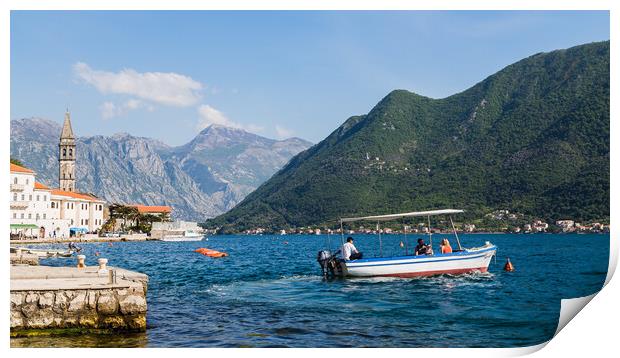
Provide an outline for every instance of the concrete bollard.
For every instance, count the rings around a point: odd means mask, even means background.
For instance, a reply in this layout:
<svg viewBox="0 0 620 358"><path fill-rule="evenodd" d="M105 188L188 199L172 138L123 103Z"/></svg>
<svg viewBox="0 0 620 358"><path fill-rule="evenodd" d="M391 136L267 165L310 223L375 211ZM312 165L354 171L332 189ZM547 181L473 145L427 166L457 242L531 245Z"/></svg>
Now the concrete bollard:
<svg viewBox="0 0 620 358"><path fill-rule="evenodd" d="M99 266L98 273L100 274L104 274L108 272L107 267L108 259L104 258L99 258L98 261Z"/></svg>
<svg viewBox="0 0 620 358"><path fill-rule="evenodd" d="M85 268L85 260L86 256L84 255L77 255L77 261L78 259L77 268L80 269Z"/></svg>

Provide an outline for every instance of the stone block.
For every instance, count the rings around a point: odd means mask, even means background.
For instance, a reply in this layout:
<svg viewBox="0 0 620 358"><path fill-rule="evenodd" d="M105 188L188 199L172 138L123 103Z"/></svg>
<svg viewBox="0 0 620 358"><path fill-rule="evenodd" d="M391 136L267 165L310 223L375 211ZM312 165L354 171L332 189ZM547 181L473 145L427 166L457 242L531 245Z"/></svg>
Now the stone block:
<svg viewBox="0 0 620 358"><path fill-rule="evenodd" d="M26 304L37 303L39 299L39 295L37 293L31 292L29 292L26 294L25 301Z"/></svg>
<svg viewBox="0 0 620 358"><path fill-rule="evenodd" d="M79 326L83 328L97 328L97 326L98 318L96 314L87 314L83 315L80 315L78 322L79 322Z"/></svg>
<svg viewBox="0 0 620 358"><path fill-rule="evenodd" d="M118 303L115 297L111 295L101 295L98 297L97 304L97 311L101 314L113 314L117 312L117 309Z"/></svg>
<svg viewBox="0 0 620 358"><path fill-rule="evenodd" d="M35 304L25 304L21 307L21 311L27 319L33 316L38 309L37 305Z"/></svg>
<svg viewBox="0 0 620 358"><path fill-rule="evenodd" d="M38 303L40 308L48 308L53 306L54 300L54 293L50 292L46 292L46 293L40 295Z"/></svg>
<svg viewBox="0 0 620 358"><path fill-rule="evenodd" d="M112 315L114 316L108 316L102 319L102 326L106 328L110 328L114 329L121 328L126 328L125 325L126 327L125 321L124 321L122 316L116 315Z"/></svg>
<svg viewBox="0 0 620 358"><path fill-rule="evenodd" d="M133 315L134 314L145 313L147 310L147 304L145 298L141 296L137 295L129 295L120 300L120 309L123 314Z"/></svg>
<svg viewBox="0 0 620 358"><path fill-rule="evenodd" d="M24 325L22 313L19 311L15 310L11 310L10 315L10 327L11 329L16 328L23 328Z"/></svg>
<svg viewBox="0 0 620 358"><path fill-rule="evenodd" d="M45 309L36 309L31 316L27 318L26 322L26 326L30 328L51 328L54 318L54 313L50 307Z"/></svg>
<svg viewBox="0 0 620 358"><path fill-rule="evenodd" d="M71 312L75 312L83 310L86 303L86 294L83 292L79 292L81 293L76 294L71 300L69 304L68 311Z"/></svg>
<svg viewBox="0 0 620 358"><path fill-rule="evenodd" d="M97 298L96 291L89 291L87 297L87 307L90 309L95 309L96 307Z"/></svg>
<svg viewBox="0 0 620 358"><path fill-rule="evenodd" d="M126 317L125 321L128 327L129 328L133 330L146 330L146 316L144 315L138 315L136 316Z"/></svg>
<svg viewBox="0 0 620 358"><path fill-rule="evenodd" d="M10 295L11 308L13 309L14 308L22 305L24 299L24 295L20 292L12 292Z"/></svg>
<svg viewBox="0 0 620 358"><path fill-rule="evenodd" d="M66 297L62 291L59 291L55 293L55 299L53 309L56 313L63 313L66 308L67 308L68 302Z"/></svg>

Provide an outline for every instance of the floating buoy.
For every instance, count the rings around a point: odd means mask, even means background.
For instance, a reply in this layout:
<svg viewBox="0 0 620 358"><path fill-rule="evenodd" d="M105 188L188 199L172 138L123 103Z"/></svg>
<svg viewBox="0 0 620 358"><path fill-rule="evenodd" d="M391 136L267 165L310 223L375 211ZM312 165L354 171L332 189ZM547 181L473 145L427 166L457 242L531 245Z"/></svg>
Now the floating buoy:
<svg viewBox="0 0 620 358"><path fill-rule="evenodd" d="M507 261L505 265L504 266L504 271L511 272L513 272L515 270L514 267L509 258L507 258Z"/></svg>
<svg viewBox="0 0 620 358"><path fill-rule="evenodd" d="M226 257L229 254L222 252L205 248L199 248L194 251L203 255L214 258Z"/></svg>
<svg viewBox="0 0 620 358"><path fill-rule="evenodd" d="M402 242L401 240L399 245L402 249L404 246L404 245L403 241Z"/></svg>

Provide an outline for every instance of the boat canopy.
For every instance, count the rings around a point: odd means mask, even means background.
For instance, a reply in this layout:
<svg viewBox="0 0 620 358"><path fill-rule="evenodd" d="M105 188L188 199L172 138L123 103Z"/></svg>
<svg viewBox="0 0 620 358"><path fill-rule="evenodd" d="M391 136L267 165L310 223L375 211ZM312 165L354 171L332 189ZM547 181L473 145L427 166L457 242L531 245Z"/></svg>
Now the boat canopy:
<svg viewBox="0 0 620 358"><path fill-rule="evenodd" d="M406 217L410 217L429 216L441 215L463 213L465 210L455 209L443 209L439 210L433 210L427 211L413 212L394 214L371 216L360 217L346 218L340 218L341 222L352 222L364 220L373 221L385 221L398 219Z"/></svg>

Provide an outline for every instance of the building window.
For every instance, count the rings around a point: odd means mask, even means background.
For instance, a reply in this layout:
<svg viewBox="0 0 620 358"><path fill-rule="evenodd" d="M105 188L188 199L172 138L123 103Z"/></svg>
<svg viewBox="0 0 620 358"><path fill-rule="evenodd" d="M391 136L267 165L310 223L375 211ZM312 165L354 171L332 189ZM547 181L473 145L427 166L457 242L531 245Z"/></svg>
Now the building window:
<svg viewBox="0 0 620 358"><path fill-rule="evenodd" d="M32 218L32 214L30 212L28 215L28 219L31 219Z"/></svg>
<svg viewBox="0 0 620 358"><path fill-rule="evenodd" d="M85 219L85 224L88 225L88 219Z"/></svg>
<svg viewBox="0 0 620 358"><path fill-rule="evenodd" d="M25 196L23 193L21 196L21 200L24 201L25 200Z"/></svg>
<svg viewBox="0 0 620 358"><path fill-rule="evenodd" d="M20 213L22 214L20 215L21 219L24 219L24 213Z"/></svg>
<svg viewBox="0 0 620 358"><path fill-rule="evenodd" d="M17 214L15 213L13 213L13 219L16 219L17 218Z"/></svg>
<svg viewBox="0 0 620 358"><path fill-rule="evenodd" d="M32 195L29 195L29 201L32 201L33 198Z"/></svg>
<svg viewBox="0 0 620 358"><path fill-rule="evenodd" d="M16 176L14 179L14 184L18 184L18 179Z"/></svg>
<svg viewBox="0 0 620 358"><path fill-rule="evenodd" d="M40 218L40 216L37 212L36 217L37 222Z"/></svg>
<svg viewBox="0 0 620 358"><path fill-rule="evenodd" d="M13 201L17 201L17 195L15 192L13 196Z"/></svg>
<svg viewBox="0 0 620 358"><path fill-rule="evenodd" d="M36 201L40 201L40 196L38 195L36 195Z"/></svg>
<svg viewBox="0 0 620 358"><path fill-rule="evenodd" d="M46 219L46 213L43 213L43 219Z"/></svg>
<svg viewBox="0 0 620 358"><path fill-rule="evenodd" d="M43 197L43 201L47 201L47 198L45 194Z"/></svg>
<svg viewBox="0 0 620 358"><path fill-rule="evenodd" d="M70 210L70 203L68 203L66 205L68 210L69 208Z"/></svg>
<svg viewBox="0 0 620 358"><path fill-rule="evenodd" d="M74 221L72 218L70 222L71 222L71 225L73 225Z"/></svg>
<svg viewBox="0 0 620 358"><path fill-rule="evenodd" d="M29 184L29 180L27 177L26 182L27 186Z"/></svg>

